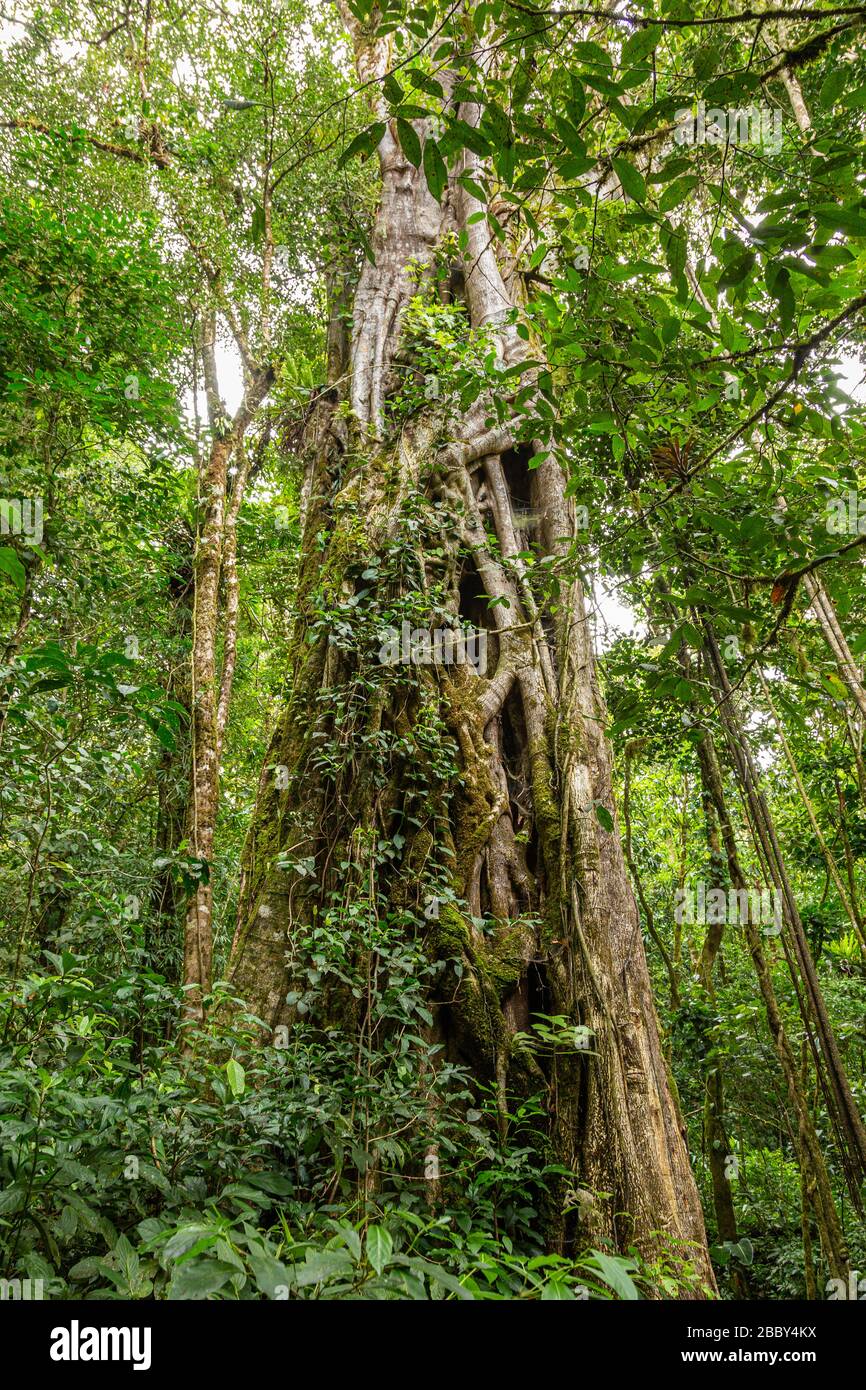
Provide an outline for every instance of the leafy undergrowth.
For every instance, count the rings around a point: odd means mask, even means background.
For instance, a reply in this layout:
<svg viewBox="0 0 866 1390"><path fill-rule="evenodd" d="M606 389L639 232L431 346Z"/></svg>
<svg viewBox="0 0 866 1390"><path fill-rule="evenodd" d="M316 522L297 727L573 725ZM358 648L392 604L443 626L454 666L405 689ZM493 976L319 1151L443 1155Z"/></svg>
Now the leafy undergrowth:
<svg viewBox="0 0 866 1390"><path fill-rule="evenodd" d="M0 1239L7 1276L43 1279L46 1297L114 1299L626 1299L692 1296L697 1290L688 1260L674 1254L650 1266L637 1255L594 1249L574 1259L548 1253L539 1245L540 1214L563 1174L540 1163L533 1142L533 1105L517 1108L504 1147L491 1120L496 1102L477 1098L458 1069L439 1066L434 1075L424 1038L403 1032L359 1067L356 1042L298 1027L283 1048L251 1049L249 1031L200 1040L187 1057L177 1040L153 1035L177 1009L177 996L157 974L131 971L100 985L68 954L54 959L55 975L32 975L0 1000L7 1023L2 1049ZM442 1170L434 1186L422 1175L433 1142Z"/></svg>

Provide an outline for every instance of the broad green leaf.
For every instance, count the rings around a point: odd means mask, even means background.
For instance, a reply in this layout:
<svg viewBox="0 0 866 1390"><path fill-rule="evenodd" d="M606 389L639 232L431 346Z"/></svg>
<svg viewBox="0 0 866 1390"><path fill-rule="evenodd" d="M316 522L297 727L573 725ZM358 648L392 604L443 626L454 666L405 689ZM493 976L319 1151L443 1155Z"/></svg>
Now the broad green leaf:
<svg viewBox="0 0 866 1390"><path fill-rule="evenodd" d="M193 1301L205 1299L223 1288L235 1272L231 1265L215 1260L206 1258L191 1260L176 1267L172 1277L168 1295L170 1300L188 1300Z"/></svg>
<svg viewBox="0 0 866 1390"><path fill-rule="evenodd" d="M410 122L402 117L398 117L396 122L397 134L401 149L409 162L417 167L421 164L422 154L420 139Z"/></svg>
<svg viewBox="0 0 866 1390"><path fill-rule="evenodd" d="M620 59L620 65L623 69L639 63L650 55L655 49L660 41L664 31L661 25L649 25L631 35L626 41L623 46Z"/></svg>
<svg viewBox="0 0 866 1390"><path fill-rule="evenodd" d="M383 1226L373 1225L367 1228L366 1239L366 1250L367 1258L377 1274L381 1274L389 1260L393 1250L393 1240L390 1234Z"/></svg>
<svg viewBox="0 0 866 1390"><path fill-rule="evenodd" d="M226 1064L225 1069L228 1083L232 1093L236 1098L243 1094L245 1087L245 1071L242 1065L236 1059L232 1058Z"/></svg>
<svg viewBox="0 0 866 1390"><path fill-rule="evenodd" d="M26 572L14 549L10 547L0 547L0 572L4 573L9 576L18 590L23 591L26 581Z"/></svg>
<svg viewBox="0 0 866 1390"><path fill-rule="evenodd" d="M608 1255L603 1252L593 1249L592 1253L593 1261L597 1267L600 1276L623 1300L634 1301L640 1299L640 1293L620 1259Z"/></svg>
<svg viewBox="0 0 866 1390"><path fill-rule="evenodd" d="M614 831L614 820L609 810L600 802L595 802L595 811L596 817L600 825L608 832Z"/></svg>
<svg viewBox="0 0 866 1390"><path fill-rule="evenodd" d="M376 149L385 132L386 127L384 122L378 122L358 134L350 143L338 160L338 167L344 167L357 153L365 158Z"/></svg>
<svg viewBox="0 0 866 1390"><path fill-rule="evenodd" d="M446 166L435 140L429 134L425 141L423 153L423 166L428 189L437 202L441 202L443 192L447 183L448 175Z"/></svg>
<svg viewBox="0 0 866 1390"><path fill-rule="evenodd" d="M733 288L741 284L747 277L755 264L756 256L752 250L743 250L728 264L719 279L718 285L720 290Z"/></svg>
<svg viewBox="0 0 866 1390"><path fill-rule="evenodd" d="M642 175L629 161L621 157L614 157L612 161L613 168L626 194L635 202L644 202L646 197L646 186Z"/></svg>
<svg viewBox="0 0 866 1390"><path fill-rule="evenodd" d="M353 1268L352 1257L347 1249L308 1251L304 1262L294 1265L289 1271L298 1287L304 1287L325 1282L337 1276L347 1276Z"/></svg>

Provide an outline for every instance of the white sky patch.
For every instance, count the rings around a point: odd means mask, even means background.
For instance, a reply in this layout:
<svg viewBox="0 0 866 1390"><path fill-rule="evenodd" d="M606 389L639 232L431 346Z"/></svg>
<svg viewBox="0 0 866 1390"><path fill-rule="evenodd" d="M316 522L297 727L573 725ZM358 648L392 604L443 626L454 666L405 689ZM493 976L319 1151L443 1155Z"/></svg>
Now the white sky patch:
<svg viewBox="0 0 866 1390"><path fill-rule="evenodd" d="M234 343L223 343L216 346L216 362L221 394L228 410L232 415L240 405L243 395L243 372L239 351Z"/></svg>
<svg viewBox="0 0 866 1390"><path fill-rule="evenodd" d="M234 342L217 342L215 350L215 354L220 395L229 414L234 414L241 402L243 395L243 371L239 352ZM198 382L194 393L190 388L183 393L182 406L191 426L196 418L196 406L199 420L206 423L207 416L205 395L202 383Z"/></svg>
<svg viewBox="0 0 866 1390"><path fill-rule="evenodd" d="M594 647L600 653L609 650L618 638L623 635L641 638L645 636L647 631L645 623L638 619L630 605L624 603L615 589L607 587L603 581L596 579L588 603L594 634Z"/></svg>
<svg viewBox="0 0 866 1390"><path fill-rule="evenodd" d="M843 354L838 358L839 376L839 382L842 388L858 403L866 403L866 365L855 356L848 354Z"/></svg>

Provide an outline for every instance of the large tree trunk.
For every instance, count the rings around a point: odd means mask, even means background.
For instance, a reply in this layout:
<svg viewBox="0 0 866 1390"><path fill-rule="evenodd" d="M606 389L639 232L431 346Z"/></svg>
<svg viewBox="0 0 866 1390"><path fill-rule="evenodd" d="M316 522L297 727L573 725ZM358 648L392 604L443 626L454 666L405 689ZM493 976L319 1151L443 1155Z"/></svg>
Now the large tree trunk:
<svg viewBox="0 0 866 1390"><path fill-rule="evenodd" d="M552 1217L551 1241L612 1239L654 1253L666 1234L712 1285L702 1214L664 1063L640 929L618 834L601 826L596 807L614 814L606 723L582 592L567 559L577 528L562 469L552 454L530 471L531 447L516 443L508 426L491 426L489 399L449 420L440 407L422 411L389 435L381 412L394 387L403 311L413 291L413 266L428 266L445 232L465 230L469 246L451 281L464 282L468 320L476 330L488 324L503 367L521 362L529 347L506 320L517 296L497 263L475 199L452 181L440 207L387 128L380 149L382 193L371 247L356 289L347 364L331 339L331 383L349 371L352 422L346 425L336 384L319 400L312 427L291 696L269 752L244 861L242 896L230 972L234 990L271 1029L293 1021L293 963L337 886L373 896L377 912L412 908L429 955L451 964L432 1004L435 1035L449 1055L505 1095L547 1090L547 1149L574 1174L577 1218ZM467 623L485 629L492 668L485 676L470 665L382 666L369 634L410 595L413 626ZM512 1044L537 1011L589 1027L594 1055L574 1051L548 1066ZM545 610L520 559L514 501L528 502L537 520L530 538L558 582L555 616ZM331 997L329 1025L362 1028L364 1001ZM356 35L361 78L381 76L388 54ZM450 772L430 750L437 729L458 760ZM351 613L363 638L341 639L339 620ZM399 831L397 857L377 854L376 842L392 845ZM334 610L330 642L322 615Z"/></svg>

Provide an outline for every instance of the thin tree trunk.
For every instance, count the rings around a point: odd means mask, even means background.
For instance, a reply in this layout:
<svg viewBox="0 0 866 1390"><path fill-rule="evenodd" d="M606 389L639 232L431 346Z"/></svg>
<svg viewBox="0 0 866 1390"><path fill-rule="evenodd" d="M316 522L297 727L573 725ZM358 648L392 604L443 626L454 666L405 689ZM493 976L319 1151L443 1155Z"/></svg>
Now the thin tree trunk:
<svg viewBox="0 0 866 1390"><path fill-rule="evenodd" d="M185 900L173 860L187 832L190 807L190 761L189 728L189 724L179 730L175 748L163 750L157 772L157 808L153 850L157 856L168 861L156 873L151 896L151 910L147 918L145 948L153 967L174 981L179 975L180 942ZM188 548L170 582L173 618L172 635L178 649L170 665L166 688L168 697L191 715L189 646L192 634L192 538L185 526L180 542Z"/></svg>
<svg viewBox="0 0 866 1390"><path fill-rule="evenodd" d="M866 719L866 695L857 666L838 621L833 603L819 578L810 572L804 575L804 585L812 607L826 642L835 659L840 676L856 704L861 718Z"/></svg>
<svg viewBox="0 0 866 1390"><path fill-rule="evenodd" d="M717 1027L714 1031L714 1048L709 1057L705 1085L704 1125L718 1235L721 1241L736 1243L738 1239L737 1221L728 1169L730 1150L725 1121L724 1079L721 1057L718 1052L719 1036ZM713 888L725 888L725 859L721 841L717 813L710 783L711 773L710 756L706 737L698 746L704 821L710 865L710 883ZM698 975L709 1000L715 1003L714 967L722 945L725 918L720 914L713 914L719 918L708 923L699 959ZM749 1295L744 1273L735 1267L733 1274L734 1289L740 1298Z"/></svg>
<svg viewBox="0 0 866 1390"><path fill-rule="evenodd" d="M251 464L241 440L236 451L237 469L227 511L224 530L221 577L225 593L223 623L223 642L222 663L217 710L217 727L218 755L221 756L230 707L236 664L238 627L240 603L240 587L237 557L237 524L251 470Z"/></svg>
<svg viewBox="0 0 866 1390"><path fill-rule="evenodd" d="M689 788L688 777L684 772L683 777L683 790L680 811L680 828L678 873L677 886L680 891L684 888L687 872L688 814ZM675 968L679 968L682 949L682 923L679 918L675 918L673 959Z"/></svg>
<svg viewBox="0 0 866 1390"><path fill-rule="evenodd" d="M834 773L834 781L839 811L839 829L843 844L851 905L855 920L852 924L862 950L866 945L864 940L862 915L860 914L858 902L858 890L854 855L848 831L844 792L838 777Z"/></svg>
<svg viewBox="0 0 866 1390"><path fill-rule="evenodd" d="M747 912L744 931L763 1000L769 1029L779 1061L792 1109L797 1120L796 1141L802 1181L813 1202L822 1248L833 1276L846 1278L850 1263L849 1254L833 1196L823 1151L811 1114L807 1097L798 1075L796 1061L783 1021L759 931ZM711 735L706 735L702 743L701 773L704 784L715 805L732 885L739 892L747 889L747 882L741 866L733 828L728 811L717 754Z"/></svg>
<svg viewBox="0 0 866 1390"><path fill-rule="evenodd" d="M857 782L861 799L866 805L866 765L863 758L862 749L862 723L856 729L850 710L846 707L844 713L847 736L854 756Z"/></svg>
<svg viewBox="0 0 866 1390"><path fill-rule="evenodd" d="M805 996L797 989L807 1033L812 1042L815 1065L839 1139L840 1153L854 1203L860 1203L860 1186L866 1174L866 1132L855 1101L830 1020L771 815L760 784L759 774L745 737L735 695L719 651L712 625L707 618L700 615L720 714L733 764L742 789L756 843L770 878L781 898L783 919L793 945L796 968L792 970L793 979L802 981Z"/></svg>
<svg viewBox="0 0 866 1390"><path fill-rule="evenodd" d="M215 314L211 315L202 336L202 355L211 437L209 452L200 476L199 499L202 517L194 564L194 605L191 667L192 705L191 806L190 843L192 857L197 861L198 883L188 905L185 921L183 979L186 992L187 1019L201 1021L204 1015L203 996L211 986L213 945L211 868L219 794L219 773L221 744L217 655L220 627L219 591L226 523L226 492L229 462L243 442L245 432L268 391L274 377L269 367L247 375L242 401L233 418L227 422L219 396L215 357Z"/></svg>
<svg viewBox="0 0 866 1390"><path fill-rule="evenodd" d="M849 896L842 881L835 859L818 824L816 816L774 704L763 673L759 670L760 683L775 723L780 742L829 874L836 888L841 903L862 949L866 952L866 940L863 933L863 925L856 907L856 898ZM849 880L852 867L849 862Z"/></svg>
<svg viewBox="0 0 866 1390"><path fill-rule="evenodd" d="M625 751L623 798L624 852L627 865L633 882L649 933L660 955L667 975L672 1009L677 1010L680 1006L680 1000L677 974L669 953L655 925L654 915L645 894L641 878L632 851L631 804L631 767L636 751L635 740L627 745Z"/></svg>
<svg viewBox="0 0 866 1390"><path fill-rule="evenodd" d="M828 646L835 657L841 678L847 687L858 708L861 719L866 719L866 695L860 674L839 623L833 603L818 573L807 572L804 576L804 586ZM787 65L781 71L782 82L786 89L798 128L803 135L812 135L811 118L798 79ZM825 158L824 153L812 149L811 154L818 159Z"/></svg>

